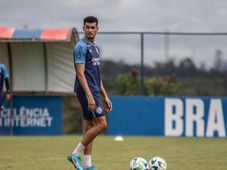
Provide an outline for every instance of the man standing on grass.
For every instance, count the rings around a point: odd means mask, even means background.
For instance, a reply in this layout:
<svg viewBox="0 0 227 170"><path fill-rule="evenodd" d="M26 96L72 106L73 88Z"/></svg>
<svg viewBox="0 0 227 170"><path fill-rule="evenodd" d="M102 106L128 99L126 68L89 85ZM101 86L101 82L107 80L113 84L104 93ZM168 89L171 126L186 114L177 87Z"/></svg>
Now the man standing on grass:
<svg viewBox="0 0 227 170"><path fill-rule="evenodd" d="M112 104L108 96L101 80L99 67L100 63L100 52L98 48L94 42L96 34L98 30L98 19L93 16L89 16L84 19L84 23L83 30L85 34L85 37L79 41L76 45L74 49L74 62L76 73L76 78L74 90L76 93L82 108L83 112L83 129L84 133L82 139L78 144L73 152L68 156L68 160L73 163L74 167L79 170L96 170L96 168L92 165L91 161L92 147L92 141L101 133L107 128L106 112L110 112L112 109ZM84 152L84 161L82 166L80 155ZM101 94L103 98L105 103L106 109L104 109L100 95Z"/></svg>
<svg viewBox="0 0 227 170"><path fill-rule="evenodd" d="M6 101L10 100L11 97L9 85L9 75L8 71L5 66L4 64L0 63L0 108L1 110L5 101L6 99ZM5 96L3 92L4 83L5 82L6 92Z"/></svg>

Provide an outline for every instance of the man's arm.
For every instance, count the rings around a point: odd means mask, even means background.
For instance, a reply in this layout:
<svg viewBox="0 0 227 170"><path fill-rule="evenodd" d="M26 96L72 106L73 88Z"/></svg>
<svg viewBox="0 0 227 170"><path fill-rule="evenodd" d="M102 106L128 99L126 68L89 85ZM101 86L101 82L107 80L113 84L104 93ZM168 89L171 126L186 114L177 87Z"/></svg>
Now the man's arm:
<svg viewBox="0 0 227 170"><path fill-rule="evenodd" d="M95 111L96 107L95 101L88 85L87 80L84 73L85 71L85 64L75 64L76 71L77 77L82 87L86 94L88 102L88 106L89 110L94 111Z"/></svg>
<svg viewBox="0 0 227 170"><path fill-rule="evenodd" d="M103 97L107 108L106 109L107 112L110 112L112 109L112 104L109 98L103 85L102 80L101 82L101 94Z"/></svg>
<svg viewBox="0 0 227 170"><path fill-rule="evenodd" d="M10 90L9 80L7 76L5 79L6 93L6 99L7 101L11 99L11 95Z"/></svg>
<svg viewBox="0 0 227 170"><path fill-rule="evenodd" d="M10 90L9 85L9 79L7 78L5 78L5 84L7 92L11 91Z"/></svg>

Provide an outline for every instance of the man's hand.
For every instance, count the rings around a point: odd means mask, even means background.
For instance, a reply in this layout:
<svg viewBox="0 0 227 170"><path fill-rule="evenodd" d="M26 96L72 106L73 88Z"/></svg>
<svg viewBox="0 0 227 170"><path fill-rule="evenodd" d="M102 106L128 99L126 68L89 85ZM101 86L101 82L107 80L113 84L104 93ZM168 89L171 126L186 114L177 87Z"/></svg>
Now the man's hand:
<svg viewBox="0 0 227 170"><path fill-rule="evenodd" d="M90 95L87 95L88 107L89 110L93 112L96 110L96 104L92 94L88 94Z"/></svg>
<svg viewBox="0 0 227 170"><path fill-rule="evenodd" d="M104 98L104 99L106 106L106 112L110 112L112 109L112 104L109 98L107 97Z"/></svg>
<svg viewBox="0 0 227 170"><path fill-rule="evenodd" d="M8 101L12 98L12 94L10 93L6 93L5 95L6 101Z"/></svg>

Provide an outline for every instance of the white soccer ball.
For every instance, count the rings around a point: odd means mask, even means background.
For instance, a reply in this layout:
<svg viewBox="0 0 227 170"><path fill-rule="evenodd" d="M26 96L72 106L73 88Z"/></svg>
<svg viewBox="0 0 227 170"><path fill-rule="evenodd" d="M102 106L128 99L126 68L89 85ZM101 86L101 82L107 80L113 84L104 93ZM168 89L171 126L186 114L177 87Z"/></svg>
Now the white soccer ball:
<svg viewBox="0 0 227 170"><path fill-rule="evenodd" d="M163 158L159 157L153 157L149 162L149 164L150 170L166 170L167 168L167 164L165 160Z"/></svg>
<svg viewBox="0 0 227 170"><path fill-rule="evenodd" d="M130 170L149 170L148 162L143 158L140 157L136 157L132 159L130 163Z"/></svg>

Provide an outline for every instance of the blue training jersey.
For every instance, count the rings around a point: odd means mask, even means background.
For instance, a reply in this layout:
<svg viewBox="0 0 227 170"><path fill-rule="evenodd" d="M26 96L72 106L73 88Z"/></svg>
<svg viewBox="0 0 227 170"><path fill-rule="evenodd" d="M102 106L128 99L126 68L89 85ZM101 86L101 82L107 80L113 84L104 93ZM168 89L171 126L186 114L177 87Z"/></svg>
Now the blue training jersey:
<svg viewBox="0 0 227 170"><path fill-rule="evenodd" d="M5 65L0 63L0 93L4 92L3 91L4 81L4 79L9 77L9 75L8 71L5 66Z"/></svg>
<svg viewBox="0 0 227 170"><path fill-rule="evenodd" d="M99 66L100 64L100 52L97 46L94 44L90 42L85 39L82 39L75 45L74 50L74 63L77 64L85 64L85 76L87 80L88 85L92 93L93 92L100 92L101 84L101 79ZM76 77L74 89L75 92L79 93L84 91L77 77Z"/></svg>

